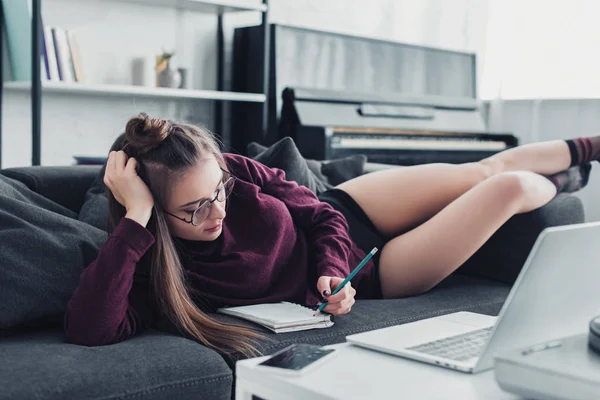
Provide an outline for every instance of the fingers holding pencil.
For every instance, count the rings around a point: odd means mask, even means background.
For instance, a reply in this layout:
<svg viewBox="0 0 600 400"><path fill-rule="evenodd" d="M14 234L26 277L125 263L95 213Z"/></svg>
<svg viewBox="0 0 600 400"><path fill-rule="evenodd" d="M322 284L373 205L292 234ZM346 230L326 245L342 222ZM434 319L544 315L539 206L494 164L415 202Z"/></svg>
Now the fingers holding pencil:
<svg viewBox="0 0 600 400"><path fill-rule="evenodd" d="M333 288L331 284L333 279L337 280L342 278L332 277L320 277L317 283L317 287L320 293L326 295L326 291L333 289L332 298L348 286L351 288L350 281L364 266L369 260L378 250L375 246L350 274ZM328 305L328 301L322 303L312 316L315 316L325 309ZM352 301L347 300L347 303L351 301L350 309L354 303L354 296L357 292L354 290L351 297ZM350 298L347 294L343 298ZM349 304L345 304L346 308ZM346 314L349 310L349 307L346 312Z"/></svg>
<svg viewBox="0 0 600 400"><path fill-rule="evenodd" d="M342 315L348 313L355 302L356 291L349 282L342 288L333 295L327 295L326 293L336 292L335 290L344 280L343 278L323 276L319 278L317 285L319 292L325 294L324 301L326 304L322 311L324 311L334 315ZM317 310L314 315L318 315L321 310Z"/></svg>

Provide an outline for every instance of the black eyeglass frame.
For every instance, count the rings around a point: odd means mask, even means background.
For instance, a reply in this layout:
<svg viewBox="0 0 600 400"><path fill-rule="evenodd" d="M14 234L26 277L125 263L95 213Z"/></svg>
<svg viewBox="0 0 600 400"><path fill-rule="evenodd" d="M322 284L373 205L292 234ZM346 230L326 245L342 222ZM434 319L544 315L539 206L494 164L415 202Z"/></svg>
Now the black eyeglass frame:
<svg viewBox="0 0 600 400"><path fill-rule="evenodd" d="M194 226L198 226L202 224L206 219L206 217L196 225L193 221L196 214L200 209L208 204L207 209L209 213L213 203L218 200L221 189L225 190L226 184L230 181L232 181L232 189L237 177L230 172L225 170L221 169L223 172L229 175L229 178L221 183L218 188L215 197L211 200L206 200L202 201L198 207L193 211L191 215L190 220L183 218L164 210L165 213L177 219ZM228 198L231 193L225 193L225 198L218 202L223 202Z"/></svg>

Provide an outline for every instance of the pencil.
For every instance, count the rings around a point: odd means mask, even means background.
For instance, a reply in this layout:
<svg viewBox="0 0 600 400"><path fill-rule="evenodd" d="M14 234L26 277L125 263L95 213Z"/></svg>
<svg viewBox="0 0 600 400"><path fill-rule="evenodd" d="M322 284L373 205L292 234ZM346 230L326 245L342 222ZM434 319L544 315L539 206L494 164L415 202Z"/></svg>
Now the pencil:
<svg viewBox="0 0 600 400"><path fill-rule="evenodd" d="M375 246L359 264L344 280L340 285L336 287L336 288L331 295L333 296L341 290L363 267L378 250ZM315 316L321 312L326 307L327 303L322 303L312 316Z"/></svg>

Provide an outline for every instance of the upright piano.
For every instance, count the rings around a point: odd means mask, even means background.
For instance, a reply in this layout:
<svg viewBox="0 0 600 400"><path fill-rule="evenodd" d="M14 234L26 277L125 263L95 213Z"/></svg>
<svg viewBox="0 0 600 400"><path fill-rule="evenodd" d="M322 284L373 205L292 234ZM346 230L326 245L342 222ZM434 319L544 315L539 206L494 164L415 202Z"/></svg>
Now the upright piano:
<svg viewBox="0 0 600 400"><path fill-rule="evenodd" d="M233 103L232 108L232 123L231 145L237 151L244 152L248 143L254 141L268 146L285 136L292 136L305 157L328 159L359 153L366 154L371 161L408 165L433 162L463 162L476 160L517 145L517 140L512 134L487 132L477 98L477 54L276 24L270 24L268 83L267 133L258 129L261 116L260 105L249 103ZM264 43L261 27L236 27L234 37L232 90L246 92L263 92L263 59Z"/></svg>
<svg viewBox="0 0 600 400"><path fill-rule="evenodd" d="M370 162L385 163L399 165L411 165L437 162L458 163L477 161L496 153L518 145L518 139L510 133L487 132L476 99L435 96L380 95L372 93L357 93L288 87L283 90L281 115L279 123L279 137L291 136L304 157L325 160L356 154L365 154Z"/></svg>

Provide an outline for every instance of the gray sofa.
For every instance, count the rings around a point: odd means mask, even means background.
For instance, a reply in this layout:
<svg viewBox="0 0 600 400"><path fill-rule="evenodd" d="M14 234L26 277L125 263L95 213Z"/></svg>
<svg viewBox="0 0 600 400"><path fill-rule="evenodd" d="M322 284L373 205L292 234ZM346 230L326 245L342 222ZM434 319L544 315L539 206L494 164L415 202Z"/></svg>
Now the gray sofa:
<svg viewBox="0 0 600 400"><path fill-rule="evenodd" d="M228 399L232 397L236 356L225 356L176 334L165 324L122 343L99 347L87 347L67 343L60 324L50 323L43 326L23 328L0 332L0 399L131 399L135 398L154 399ZM333 328L277 335L265 332L266 339L261 346L266 355L293 342L315 343L322 345L343 342L346 335L462 310L497 315L510 289L510 282L518 272L539 232L546 227L583 222L583 206L575 196L560 195L540 210L514 217L467 263L433 290L421 296L395 300L359 300L349 315L336 318ZM72 166L68 167L32 167L1 170L0 174L23 182L31 189L75 212L80 210L87 190L99 171L99 167ZM367 166L367 174L373 166Z"/></svg>

